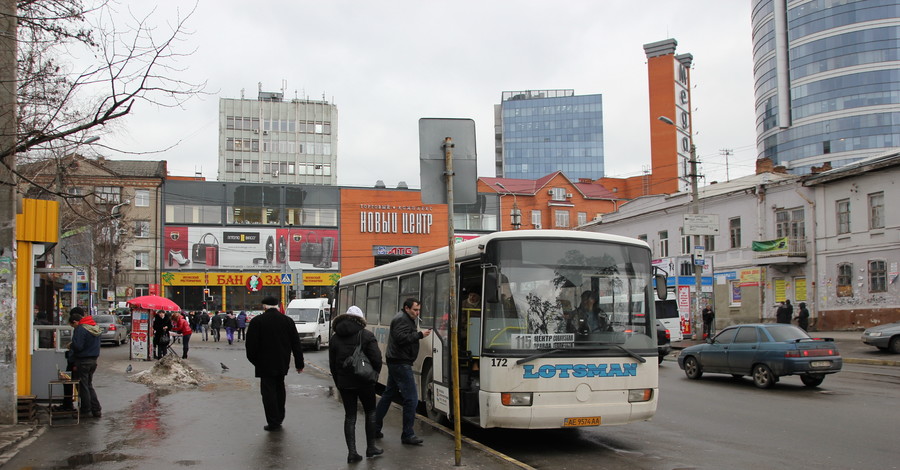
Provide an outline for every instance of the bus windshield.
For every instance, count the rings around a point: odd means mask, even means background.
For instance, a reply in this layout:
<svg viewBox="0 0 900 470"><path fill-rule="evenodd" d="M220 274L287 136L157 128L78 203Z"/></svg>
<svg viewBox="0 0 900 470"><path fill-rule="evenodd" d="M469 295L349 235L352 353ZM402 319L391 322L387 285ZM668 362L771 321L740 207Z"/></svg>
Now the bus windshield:
<svg viewBox="0 0 900 470"><path fill-rule="evenodd" d="M491 247L497 264L486 274L494 279L489 285L496 286L496 293L486 293L483 332L483 349L484 353L530 354L537 350L573 349L582 353L586 350L607 350L623 348L641 350L656 348L651 297L650 251L644 247L604 242L540 239L500 240Z"/></svg>

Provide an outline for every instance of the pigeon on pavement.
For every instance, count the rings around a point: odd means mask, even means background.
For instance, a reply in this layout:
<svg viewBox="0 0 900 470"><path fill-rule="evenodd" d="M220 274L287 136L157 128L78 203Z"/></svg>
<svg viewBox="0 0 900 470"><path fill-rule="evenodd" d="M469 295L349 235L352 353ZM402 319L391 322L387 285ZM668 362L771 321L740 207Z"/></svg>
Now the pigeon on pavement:
<svg viewBox="0 0 900 470"><path fill-rule="evenodd" d="M133 368L131 364L130 363L126 369L126 373L128 373L132 372Z"/></svg>
<svg viewBox="0 0 900 470"><path fill-rule="evenodd" d="M220 365L223 371L225 370L229 370L229 367L225 365L226 364L220 362Z"/></svg>

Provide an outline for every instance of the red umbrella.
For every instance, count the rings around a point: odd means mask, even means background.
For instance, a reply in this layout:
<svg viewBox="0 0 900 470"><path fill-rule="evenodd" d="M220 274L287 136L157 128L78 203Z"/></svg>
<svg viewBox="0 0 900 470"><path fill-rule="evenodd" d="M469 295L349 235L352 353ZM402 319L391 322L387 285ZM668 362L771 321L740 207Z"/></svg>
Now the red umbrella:
<svg viewBox="0 0 900 470"><path fill-rule="evenodd" d="M132 307L150 310L177 311L181 311L181 308L172 300L162 297L154 295L147 295L143 296L140 296L127 301L127 304Z"/></svg>

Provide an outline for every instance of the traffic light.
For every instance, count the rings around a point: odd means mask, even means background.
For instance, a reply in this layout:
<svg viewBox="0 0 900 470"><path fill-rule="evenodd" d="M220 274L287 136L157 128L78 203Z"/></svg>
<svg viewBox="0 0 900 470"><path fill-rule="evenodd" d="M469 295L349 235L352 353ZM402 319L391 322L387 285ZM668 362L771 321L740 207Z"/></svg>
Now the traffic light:
<svg viewBox="0 0 900 470"><path fill-rule="evenodd" d="M204 299L208 299L210 294L210 289L208 288L204 288L203 292L204 296Z"/></svg>

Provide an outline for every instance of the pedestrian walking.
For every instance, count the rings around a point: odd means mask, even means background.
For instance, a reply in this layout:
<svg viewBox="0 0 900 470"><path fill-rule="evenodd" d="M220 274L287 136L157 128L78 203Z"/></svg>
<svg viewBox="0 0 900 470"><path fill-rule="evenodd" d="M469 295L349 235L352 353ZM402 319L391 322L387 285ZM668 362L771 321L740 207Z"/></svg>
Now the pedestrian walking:
<svg viewBox="0 0 900 470"><path fill-rule="evenodd" d="M221 330L223 322L225 315L221 312L217 312L210 320L210 327L212 331L212 335L215 342L219 342L221 335Z"/></svg>
<svg viewBox="0 0 900 470"><path fill-rule="evenodd" d="M154 317L152 326L153 334L154 358L159 359L166 355L168 350L170 340L169 336L172 326L170 317L163 310L158 310Z"/></svg>
<svg viewBox="0 0 900 470"><path fill-rule="evenodd" d="M240 342L241 340L246 341L245 335L245 331L247 324L247 316L246 312L242 310L237 316L237 338Z"/></svg>
<svg viewBox="0 0 900 470"><path fill-rule="evenodd" d="M255 366L255 376L260 378L260 390L267 423L263 429L267 431L281 430L285 415L285 405L286 401L285 378L289 370L291 355L293 355L297 373L302 373L305 364L300 341L293 319L278 312L278 300L271 296L267 296L262 301L264 313L254 318L247 329L246 350L246 357Z"/></svg>
<svg viewBox="0 0 900 470"><path fill-rule="evenodd" d="M797 320L798 320L798 326L805 331L808 331L810 314L806 306L806 302L800 302Z"/></svg>
<svg viewBox="0 0 900 470"><path fill-rule="evenodd" d="M232 311L228 311L223 321L223 325L225 329L226 333L226 337L229 345L232 345L234 340L234 334L237 329L238 325L237 321Z"/></svg>
<svg viewBox="0 0 900 470"><path fill-rule="evenodd" d="M392 320L390 326L386 357L388 376L386 387L376 407L376 437L382 437L383 420L395 395L399 393L402 399L402 426L401 443L420 446L424 441L415 435L413 427L418 399L418 395L412 369L412 365L418 355L419 341L431 334L430 328L418 332L417 321L421 312L421 303L416 298L407 298L403 304L402 311L398 312Z"/></svg>
<svg viewBox="0 0 900 470"><path fill-rule="evenodd" d="M100 354L100 340L101 330L91 315L85 315L83 309L76 307L70 311L70 320L75 326L72 335L70 349L73 359L72 378L78 381L80 404L80 415L86 417L90 415L97 418L101 417L102 411L98 398L93 386L93 375L97 368L97 361Z"/></svg>
<svg viewBox="0 0 900 470"><path fill-rule="evenodd" d="M187 359L188 356L189 344L192 334L192 330L187 320L180 314L177 313L172 316L172 331L181 335L183 348L183 352L182 359Z"/></svg>
<svg viewBox="0 0 900 470"><path fill-rule="evenodd" d="M703 338L707 338L711 335L712 331L712 326L715 318L715 314L712 308L707 305L703 308L702 312L703 334Z"/></svg>
<svg viewBox="0 0 900 470"><path fill-rule="evenodd" d="M329 342L329 367L336 387L339 391L345 412L344 423L344 434L348 452L347 462L352 463L362 460L362 456L356 450L356 439L357 402L362 403L365 416L366 457L372 457L383 454L383 450L375 445L376 432L375 413L375 381L371 382L357 376L352 368L344 367L345 362L359 346L375 371L380 372L382 365L381 353L373 333L365 329L367 323L361 310L356 306L351 306L345 314L338 315L332 322L334 332Z"/></svg>
<svg viewBox="0 0 900 470"><path fill-rule="evenodd" d="M208 341L209 332L210 314L205 310L201 310L203 311L198 312L199 320L198 318L199 331L202 333L203 341Z"/></svg>

